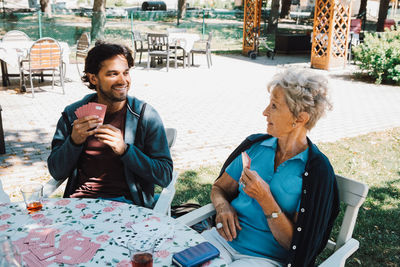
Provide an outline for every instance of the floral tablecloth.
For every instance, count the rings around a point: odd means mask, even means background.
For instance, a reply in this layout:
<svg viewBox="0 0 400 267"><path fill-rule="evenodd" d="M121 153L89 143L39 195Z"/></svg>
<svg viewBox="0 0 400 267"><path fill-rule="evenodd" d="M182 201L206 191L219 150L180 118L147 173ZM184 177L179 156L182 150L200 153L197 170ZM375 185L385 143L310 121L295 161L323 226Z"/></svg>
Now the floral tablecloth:
<svg viewBox="0 0 400 267"><path fill-rule="evenodd" d="M44 199L44 205L42 210L32 214L28 214L24 203L0 203L0 235L4 234L9 236L14 241L27 236L31 229L47 227L60 230L56 236L56 243L63 233L70 231L80 231L83 236L90 237L92 241L101 245L94 257L88 262L78 265L82 266L130 266L128 251L125 247L118 245L114 240L123 234L128 234L132 232L132 225L151 220L155 220L174 230L168 239L164 240L156 250L154 254L154 266L170 266L172 261L172 254L205 241L202 236L190 228L167 216L154 213L150 209L113 201L94 199L52 199ZM203 266L225 266L225 262L219 257L209 262Z"/></svg>

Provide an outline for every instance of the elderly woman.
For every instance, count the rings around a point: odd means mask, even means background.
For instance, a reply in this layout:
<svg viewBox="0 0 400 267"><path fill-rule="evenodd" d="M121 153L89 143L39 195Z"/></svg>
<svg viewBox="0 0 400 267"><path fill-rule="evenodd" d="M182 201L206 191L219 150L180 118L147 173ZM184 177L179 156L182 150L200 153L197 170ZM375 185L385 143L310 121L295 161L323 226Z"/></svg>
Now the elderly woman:
<svg viewBox="0 0 400 267"><path fill-rule="evenodd" d="M275 76L268 86L270 94L270 103L263 112L267 122L267 134L251 135L229 156L212 188L211 198L216 210L216 227L202 234L219 249L223 258L232 266L306 266L313 266L317 255L325 246L329 237L333 223L338 213L338 194L334 171L328 159L307 137L307 132L313 128L318 120L331 106L327 98L327 79L303 69L289 69Z"/></svg>

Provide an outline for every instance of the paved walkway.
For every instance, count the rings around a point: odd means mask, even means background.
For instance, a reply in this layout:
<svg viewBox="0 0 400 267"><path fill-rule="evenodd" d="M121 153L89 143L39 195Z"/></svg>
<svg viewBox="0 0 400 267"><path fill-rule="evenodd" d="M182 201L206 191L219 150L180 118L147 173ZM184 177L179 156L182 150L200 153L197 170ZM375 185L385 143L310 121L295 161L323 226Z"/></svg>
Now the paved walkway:
<svg viewBox="0 0 400 267"><path fill-rule="evenodd" d="M170 68L168 74L165 69L146 70L143 63L131 71L133 83L130 93L144 99L158 110L166 126L178 128L178 138L173 150L173 157L175 168L180 170L221 163L239 142L249 134L259 132L265 132L266 124L262 112L268 102L266 85L273 75L284 66L291 65L309 68L309 58L305 56L295 56L277 55L274 61L262 56L254 60L239 55L235 56L213 56L213 67L208 70L205 57L199 56L195 60L200 66L183 69L181 65L178 69ZM90 91L79 80L75 65L69 65L67 72L66 94L62 95L60 86L52 90L48 83L40 89L36 87L34 100L30 93L18 94L18 80L14 80L11 86L6 88L0 87L0 99L5 135L7 154L0 156L0 176L6 190L14 200L20 198L16 189L22 182L34 180L44 182L49 179L46 163L55 126L62 110L68 104L79 99ZM326 117L320 120L315 129L310 132L311 139L315 141L333 141L338 139L400 126L400 88L393 86L379 86L349 79L350 68L339 71L316 71L329 76L332 88L331 92L334 108Z"/></svg>

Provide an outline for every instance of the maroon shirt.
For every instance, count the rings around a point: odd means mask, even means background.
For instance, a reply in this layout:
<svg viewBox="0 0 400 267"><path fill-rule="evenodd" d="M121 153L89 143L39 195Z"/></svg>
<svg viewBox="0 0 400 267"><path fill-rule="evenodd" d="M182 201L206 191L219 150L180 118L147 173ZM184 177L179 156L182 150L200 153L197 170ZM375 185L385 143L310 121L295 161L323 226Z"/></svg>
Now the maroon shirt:
<svg viewBox="0 0 400 267"><path fill-rule="evenodd" d="M112 198L122 196L126 197L128 199L132 199L128 185L125 178L123 164L119 156L115 154L109 146L98 141L94 136L90 136L86 141L84 150L81 155L78 162L78 186L75 192L69 197L76 198ZM104 120L104 124L110 124L120 129L124 136L126 112L127 111L126 104L123 109L111 114L106 114Z"/></svg>

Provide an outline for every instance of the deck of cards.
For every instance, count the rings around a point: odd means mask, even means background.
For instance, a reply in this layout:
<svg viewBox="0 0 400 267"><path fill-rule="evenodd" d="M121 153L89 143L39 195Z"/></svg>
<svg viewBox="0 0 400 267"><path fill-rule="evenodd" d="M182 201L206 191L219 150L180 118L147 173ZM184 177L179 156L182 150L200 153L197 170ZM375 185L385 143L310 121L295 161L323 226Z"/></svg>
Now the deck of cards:
<svg viewBox="0 0 400 267"><path fill-rule="evenodd" d="M87 116L92 115L96 115L100 118L104 120L105 115L107 107L106 105L101 104L93 102L89 102L89 103L82 106L77 109L76 109L75 113L78 119Z"/></svg>

